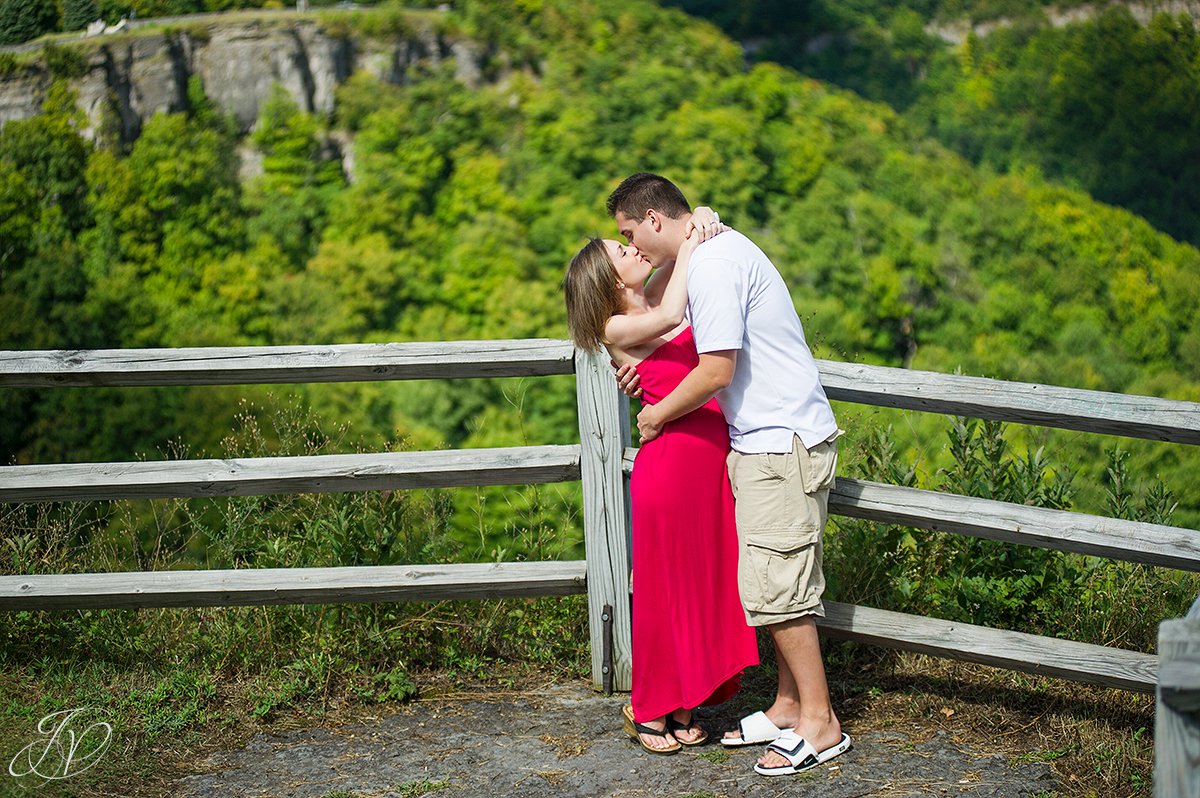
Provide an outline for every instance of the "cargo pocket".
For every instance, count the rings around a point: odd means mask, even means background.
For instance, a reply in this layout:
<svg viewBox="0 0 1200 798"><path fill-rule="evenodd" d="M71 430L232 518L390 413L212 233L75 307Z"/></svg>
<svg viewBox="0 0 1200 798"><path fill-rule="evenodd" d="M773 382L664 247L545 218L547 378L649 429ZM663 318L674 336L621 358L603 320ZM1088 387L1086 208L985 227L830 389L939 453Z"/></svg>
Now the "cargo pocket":
<svg viewBox="0 0 1200 798"><path fill-rule="evenodd" d="M821 534L819 529L785 529L760 530L744 533L742 584L742 598L747 611L782 613L809 603L810 584L816 546Z"/></svg>

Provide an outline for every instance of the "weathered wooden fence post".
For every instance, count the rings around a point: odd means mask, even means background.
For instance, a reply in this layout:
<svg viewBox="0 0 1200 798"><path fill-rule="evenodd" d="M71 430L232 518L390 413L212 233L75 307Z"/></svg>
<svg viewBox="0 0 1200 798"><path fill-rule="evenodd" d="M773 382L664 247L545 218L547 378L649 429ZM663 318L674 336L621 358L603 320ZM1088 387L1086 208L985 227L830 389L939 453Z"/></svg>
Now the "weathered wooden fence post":
<svg viewBox="0 0 1200 798"><path fill-rule="evenodd" d="M584 507L584 529L593 683L599 689L609 683L614 690L626 691L631 688L631 621L629 596L630 540L628 493L622 467L623 450L630 445L629 402L617 389L607 353L594 353L576 350L575 358L581 450L581 473ZM604 607L611 605L611 673L605 674L605 630Z"/></svg>
<svg viewBox="0 0 1200 798"><path fill-rule="evenodd" d="M1190 613L1188 618L1163 621L1159 627L1158 647L1159 663L1155 732L1154 798L1197 798L1200 794L1200 674L1200 618Z"/></svg>

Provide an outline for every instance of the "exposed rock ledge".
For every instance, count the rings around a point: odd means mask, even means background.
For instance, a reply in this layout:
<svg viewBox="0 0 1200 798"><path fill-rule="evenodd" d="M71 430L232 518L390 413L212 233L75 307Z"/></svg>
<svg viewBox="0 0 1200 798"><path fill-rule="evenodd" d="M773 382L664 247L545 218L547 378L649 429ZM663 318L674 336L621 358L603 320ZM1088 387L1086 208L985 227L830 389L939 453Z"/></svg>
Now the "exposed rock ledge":
<svg viewBox="0 0 1200 798"><path fill-rule="evenodd" d="M252 128L274 82L282 85L304 111L326 113L333 111L335 88L360 68L388 82L402 83L410 65L423 61L433 64L452 59L458 78L471 86L481 82L483 49L471 41L446 39L429 23L409 36L386 41L347 37L326 32L315 18L281 14L279 18L224 20L212 15L175 28L95 39L76 45L86 54L86 72L71 82L78 94L78 103L90 122L83 134L93 139L105 124L115 128L124 142L133 141L154 112L176 112L187 108L187 80L198 74L208 96L219 107L232 113L244 132ZM0 80L0 126L10 120L28 118L38 113L54 76L43 62L35 61Z"/></svg>

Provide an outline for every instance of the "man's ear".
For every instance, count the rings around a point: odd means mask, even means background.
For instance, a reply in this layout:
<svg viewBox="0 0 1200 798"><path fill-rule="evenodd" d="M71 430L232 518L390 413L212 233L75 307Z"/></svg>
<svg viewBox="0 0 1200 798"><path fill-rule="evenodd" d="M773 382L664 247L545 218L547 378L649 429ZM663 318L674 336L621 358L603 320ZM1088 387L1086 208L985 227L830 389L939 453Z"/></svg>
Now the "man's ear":
<svg viewBox="0 0 1200 798"><path fill-rule="evenodd" d="M652 208L647 210L646 217L652 225L656 233L662 231L662 219L657 210Z"/></svg>

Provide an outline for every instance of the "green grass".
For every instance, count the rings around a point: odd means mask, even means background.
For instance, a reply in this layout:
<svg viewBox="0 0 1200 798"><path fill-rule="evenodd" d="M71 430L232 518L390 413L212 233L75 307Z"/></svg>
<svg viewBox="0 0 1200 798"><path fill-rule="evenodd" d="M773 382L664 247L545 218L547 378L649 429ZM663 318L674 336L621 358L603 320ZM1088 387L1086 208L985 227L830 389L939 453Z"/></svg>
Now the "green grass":
<svg viewBox="0 0 1200 798"><path fill-rule="evenodd" d="M697 754L697 758L719 765L728 761L730 757L730 753L722 749L714 749Z"/></svg>
<svg viewBox="0 0 1200 798"><path fill-rule="evenodd" d="M553 640L556 678L578 679L588 672L586 599L582 595L541 599L345 606L86 611L71 613L13 613L0 632L0 752L10 756L36 738L38 721L47 714L70 707L96 707L113 727L112 745L94 768L63 783L46 786L38 796L70 795L81 786L103 785L106 795L129 791L135 778L169 791L172 777L186 771L212 747L235 747L279 721L312 725L335 711L368 711L377 705L402 703L417 695L418 672L451 667L464 679L515 679L512 663L528 663L515 669L545 672L547 641ZM434 781L408 784L409 796L448 786ZM0 795L15 782L0 779Z"/></svg>
<svg viewBox="0 0 1200 798"><path fill-rule="evenodd" d="M1018 765L1034 763L1050 763L1067 756L1072 750L1068 747L1057 749L1034 749L1025 754L1019 755L1011 760L1012 765Z"/></svg>
<svg viewBox="0 0 1200 798"><path fill-rule="evenodd" d="M420 780L407 782L398 785L394 788L397 792L400 798L412 798L445 789L451 786L449 781L445 780Z"/></svg>

